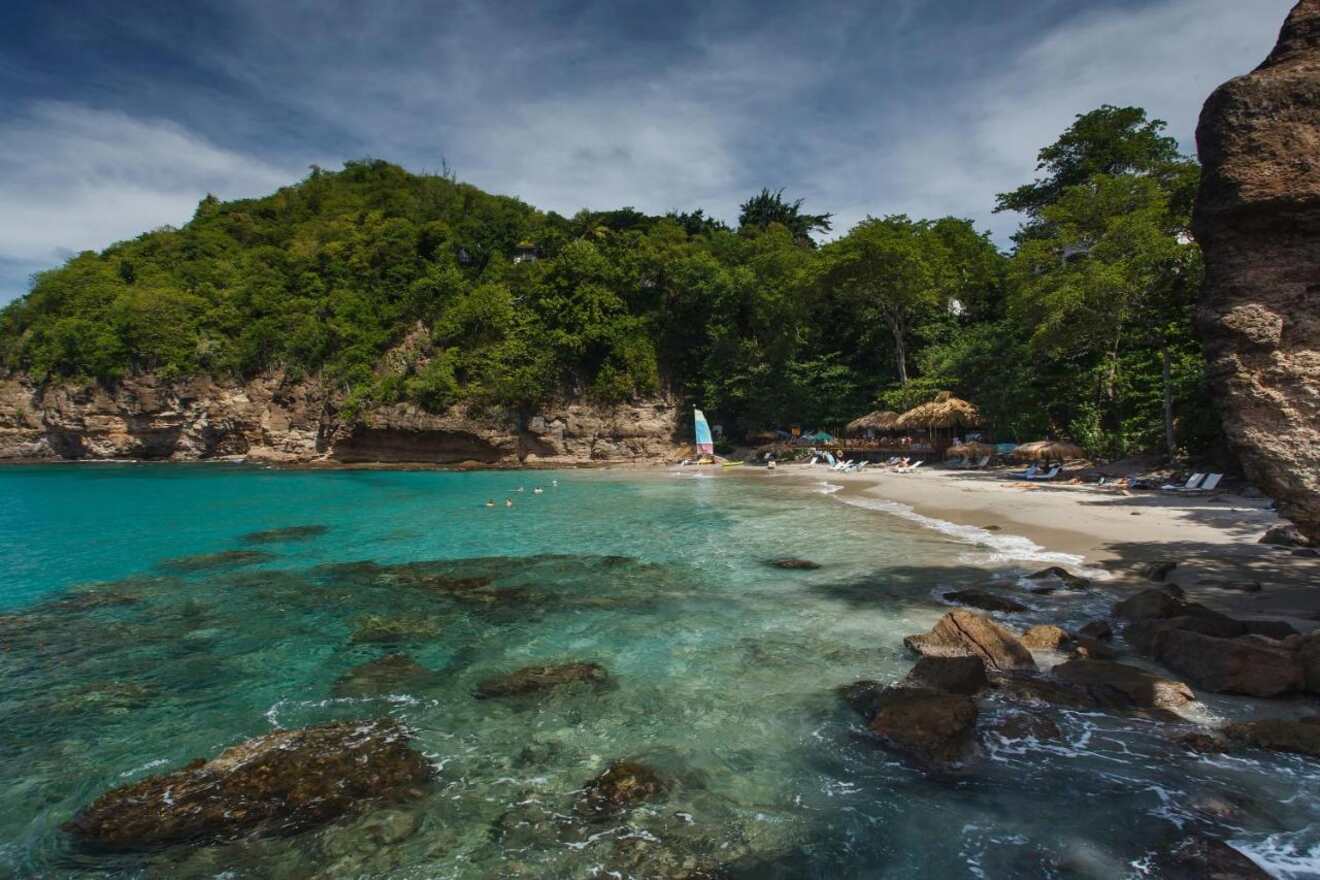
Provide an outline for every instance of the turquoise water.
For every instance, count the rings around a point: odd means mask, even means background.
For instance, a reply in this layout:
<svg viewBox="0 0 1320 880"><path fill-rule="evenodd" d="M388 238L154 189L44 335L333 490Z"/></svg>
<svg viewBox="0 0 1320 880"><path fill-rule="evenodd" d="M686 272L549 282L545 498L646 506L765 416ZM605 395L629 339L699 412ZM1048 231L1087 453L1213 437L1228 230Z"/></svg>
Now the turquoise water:
<svg viewBox="0 0 1320 880"><path fill-rule="evenodd" d="M247 878L679 878L717 867L736 878L1139 877L1143 859L1191 826L1230 839L1284 877L1315 876L1320 772L1300 758L1204 758L1170 747L1166 724L1061 711L1062 743L986 743L978 760L960 773L926 775L877 747L832 689L860 678L898 679L911 664L900 638L926 629L943 613L938 592L1040 567L987 546L844 503L812 487L772 486L769 479L728 474L708 479L662 473L287 472L223 466L95 466L0 469L0 877ZM421 800L288 838L110 856L78 850L59 827L98 794L272 729L388 714L407 721L438 774ZM662 798L602 824L573 817L574 794L611 761L644 760L672 782ZM604 664L615 685L600 692L569 688L540 699L474 700L477 681L533 663L576 660ZM432 673L374 695L344 690L343 678L362 663L401 652ZM1081 622L1109 602L1103 596L1030 597L1028 622ZM431 574L493 579L488 602L416 587ZM818 571L782 572L765 563L788 555L820 561ZM318 526L287 541L245 541L253 531ZM1254 711L1247 703L1209 701L1206 717ZM1004 708L990 700L983 719L991 723Z"/></svg>

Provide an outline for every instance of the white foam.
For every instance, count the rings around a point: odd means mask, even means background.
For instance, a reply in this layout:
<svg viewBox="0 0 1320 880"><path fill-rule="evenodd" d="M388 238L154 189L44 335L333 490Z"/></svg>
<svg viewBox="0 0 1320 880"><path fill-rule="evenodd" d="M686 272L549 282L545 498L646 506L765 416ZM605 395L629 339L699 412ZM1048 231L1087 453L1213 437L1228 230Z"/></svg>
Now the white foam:
<svg viewBox="0 0 1320 880"><path fill-rule="evenodd" d="M996 533L975 526L961 525L921 514L908 505L884 499L850 495L836 498L844 503L893 515L936 531L960 541L984 547L986 552L980 555L980 561L995 563L1030 561L1067 567L1090 579L1108 580L1112 575L1102 569L1086 567L1084 557L1074 554L1049 551L1024 536Z"/></svg>
<svg viewBox="0 0 1320 880"><path fill-rule="evenodd" d="M829 495L836 493L844 488L842 485L834 484L822 480L819 485L821 487L817 490L820 494Z"/></svg>
<svg viewBox="0 0 1320 880"><path fill-rule="evenodd" d="M1320 876L1320 842L1316 842L1314 829L1309 827L1297 832L1274 834L1255 842L1238 839L1228 841L1269 874L1282 880L1298 880Z"/></svg>

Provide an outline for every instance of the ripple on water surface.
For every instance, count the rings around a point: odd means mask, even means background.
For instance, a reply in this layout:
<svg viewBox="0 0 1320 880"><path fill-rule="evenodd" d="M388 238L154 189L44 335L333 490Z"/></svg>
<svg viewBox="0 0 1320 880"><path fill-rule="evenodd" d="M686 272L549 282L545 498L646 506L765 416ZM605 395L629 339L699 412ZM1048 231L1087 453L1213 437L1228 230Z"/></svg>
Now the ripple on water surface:
<svg viewBox="0 0 1320 880"><path fill-rule="evenodd" d="M0 472L23 517L0 513L0 590L0 701L6 708L0 767L0 876L177 878L426 877L876 877L1132 876L1152 851L1194 827L1229 840L1284 877L1315 871L1317 772L1303 759L1204 757L1172 748L1160 723L1077 712L1059 713L1057 740L984 740L978 761L958 773L924 774L879 748L832 690L860 678L895 680L910 667L900 638L928 628L944 610L939 594L988 580L967 541L874 511L844 506L810 490L772 490L751 480L605 474L275 473L229 468L110 468ZM102 792L177 767L269 730L386 715L405 721L437 774L421 796L293 836L113 855L76 847L59 826ZM1025 620L1084 621L1094 609L1064 597L1027 594ZM510 672L578 663L555 688L528 691ZM781 570L769 563L786 558L814 560L820 569ZM989 700L985 723L1010 710ZM1029 571L1000 560L998 576Z"/></svg>

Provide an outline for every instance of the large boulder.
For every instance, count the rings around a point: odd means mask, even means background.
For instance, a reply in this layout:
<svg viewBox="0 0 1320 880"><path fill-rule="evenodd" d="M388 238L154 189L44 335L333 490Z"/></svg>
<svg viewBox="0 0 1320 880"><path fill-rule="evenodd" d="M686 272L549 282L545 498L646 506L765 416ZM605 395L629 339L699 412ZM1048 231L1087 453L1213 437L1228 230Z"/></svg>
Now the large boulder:
<svg viewBox="0 0 1320 880"><path fill-rule="evenodd" d="M1213 692L1259 697L1277 697L1301 690L1305 681L1297 652L1274 640L1251 635L1234 638L1221 638L1185 629L1165 628L1154 634L1151 655L1161 664L1185 676L1196 686Z"/></svg>
<svg viewBox="0 0 1320 880"><path fill-rule="evenodd" d="M1205 258L1206 273L1197 318L1209 365L1208 373L1229 440L1252 481L1276 499L1280 511L1311 539L1320 538L1320 313L1316 308L1315 280L1320 276L1320 165L1314 158L1320 123L1320 4L1306 0L1295 5L1270 56L1253 72L1224 84L1211 95L1202 111L1196 136L1203 173L1192 226Z"/></svg>
<svg viewBox="0 0 1320 880"><path fill-rule="evenodd" d="M906 637L903 644L921 656L936 657L979 656L989 670L1033 670L1037 668L1029 650L1015 633L982 615L959 609L947 613L928 633Z"/></svg>
<svg viewBox="0 0 1320 880"><path fill-rule="evenodd" d="M1052 625L1037 625L1029 628L1022 635L1021 640L1026 647L1033 650L1061 650L1072 641L1072 637L1062 628Z"/></svg>
<svg viewBox="0 0 1320 880"><path fill-rule="evenodd" d="M257 834L288 834L326 823L374 801L415 796L433 769L427 760L409 745L409 733L394 719L339 722L300 729L276 731L233 746L211 760L198 759L179 770L155 776L104 793L64 827L85 845L114 850L143 849L182 843L207 843Z"/></svg>
<svg viewBox="0 0 1320 880"><path fill-rule="evenodd" d="M1245 746L1269 750L1295 753L1320 758L1320 716L1299 719L1265 719L1231 723L1223 730L1230 741Z"/></svg>
<svg viewBox="0 0 1320 880"><path fill-rule="evenodd" d="M967 695L898 687L888 689L882 694L868 727L889 747L916 760L920 764L927 767L941 767L960 762L967 758L974 741L974 733L978 710L974 699Z"/></svg>
<svg viewBox="0 0 1320 880"><path fill-rule="evenodd" d="M1181 613L1185 603L1165 590L1151 589L1143 591L1116 604L1113 609L1115 616L1130 620L1162 619L1177 616Z"/></svg>
<svg viewBox="0 0 1320 880"><path fill-rule="evenodd" d="M984 663L979 656L960 657L921 657L909 672L902 685L906 686L959 694L973 695L988 687L989 682Z"/></svg>
<svg viewBox="0 0 1320 880"><path fill-rule="evenodd" d="M1063 682L1083 687L1098 695L1104 702L1141 709L1163 709L1174 710L1194 701L1194 694L1186 684L1159 676L1138 668L1114 662L1085 659L1067 661L1054 668L1053 675Z"/></svg>

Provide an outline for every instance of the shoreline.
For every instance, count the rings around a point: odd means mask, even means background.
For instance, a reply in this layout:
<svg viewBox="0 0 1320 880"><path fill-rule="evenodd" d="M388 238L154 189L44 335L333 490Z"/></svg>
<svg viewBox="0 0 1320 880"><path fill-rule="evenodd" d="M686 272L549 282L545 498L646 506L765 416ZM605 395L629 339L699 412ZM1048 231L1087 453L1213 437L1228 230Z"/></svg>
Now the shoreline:
<svg viewBox="0 0 1320 880"><path fill-rule="evenodd" d="M1079 557L1084 568L1099 568L1110 574L1104 587L1129 593L1152 586L1141 570L1150 562L1178 562L1178 566L1165 580L1182 588L1190 599L1235 616L1292 620L1306 623L1305 630L1311 629L1320 615L1320 558L1294 555L1292 548L1258 543L1262 534L1281 521L1268 498L1228 493L1195 496L1070 484L1036 484L1009 479L996 472L925 470L904 474L885 472L842 473L805 465L783 465L773 471L755 469L759 479L803 487L838 486L835 499L931 527L923 518L954 527L937 529L965 541L1021 538L1046 551ZM1044 568L1054 563L1045 558L1035 564L1024 559L1021 564ZM1240 587L1257 583L1261 589L1249 592Z"/></svg>

